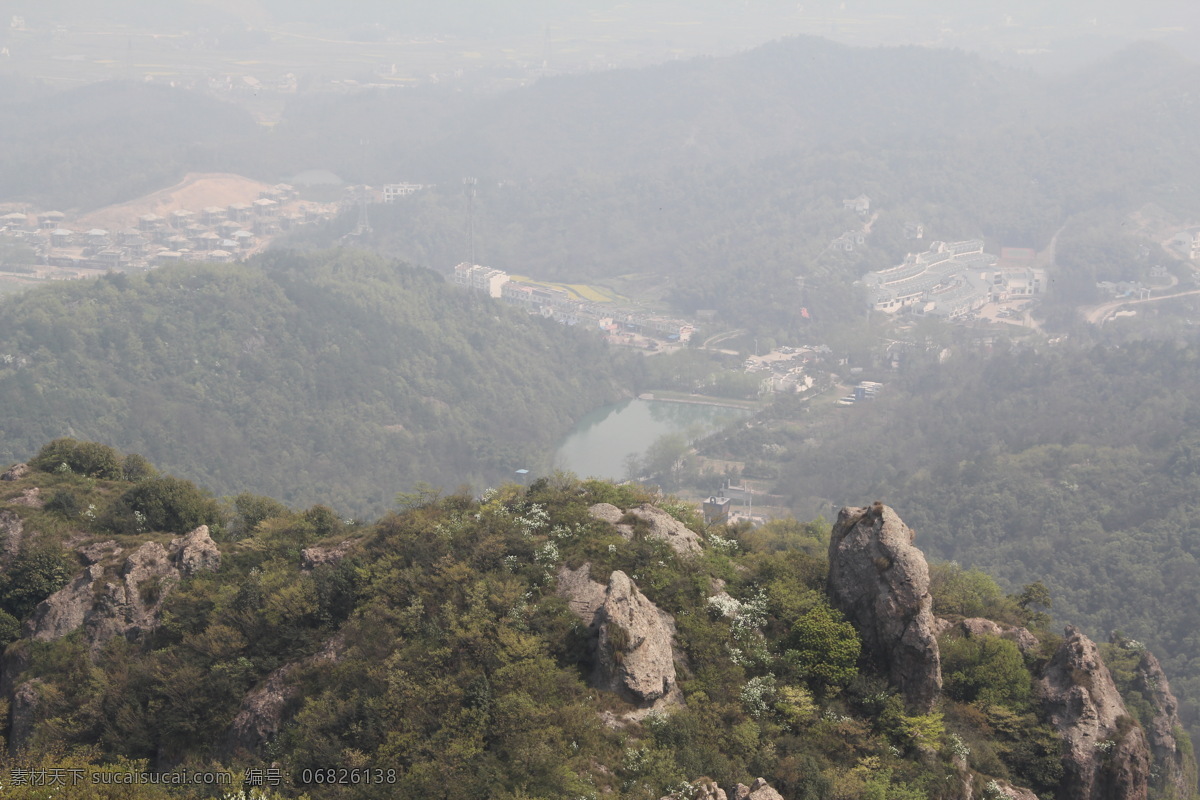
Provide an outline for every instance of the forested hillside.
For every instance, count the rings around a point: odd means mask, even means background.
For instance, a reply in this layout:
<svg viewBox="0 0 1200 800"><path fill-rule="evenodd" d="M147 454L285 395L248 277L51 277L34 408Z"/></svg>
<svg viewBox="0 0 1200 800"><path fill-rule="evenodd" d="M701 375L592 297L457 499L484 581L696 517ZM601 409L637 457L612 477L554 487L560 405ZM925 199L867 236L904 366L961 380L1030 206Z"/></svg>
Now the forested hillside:
<svg viewBox="0 0 1200 800"><path fill-rule="evenodd" d="M1130 788L1118 798L1190 798L1197 779L1186 736L1172 734L1170 752L1147 745L1146 732L1173 725L1166 678L1142 646L1120 639L1099 649L1069 628L1064 640L1051 627L1044 587L1034 584L1008 596L985 574L927 564L898 516L884 507L848 509L836 526L779 521L758 532L700 524L693 508L669 501L656 508L643 490L562 475L473 495L416 496L375 523L347 525L321 505L301 512L244 492L225 508L191 483L160 475L144 460L96 443L58 439L0 481L0 533L4 540L0 614L7 750L0 760L7 773L83 775L85 800L227 797L257 778L273 798L432 798L696 800L741 782L764 798L782 797L819 800L946 800L1068 795L1097 778ZM94 788L106 776L192 770L229 773L226 786ZM845 606L846 595L896 592L872 620ZM1056 712L1059 683L1101 719L1065 720ZM892 613L913 615L902 643L879 638ZM29 779L4 790L20 800L44 797ZM885 588L864 585L848 569L868 570ZM910 680L930 681L931 694L914 695ZM1092 737L1083 750L1063 745L1072 736ZM1064 662L1075 649L1086 651L1091 662Z"/></svg>
<svg viewBox="0 0 1200 800"><path fill-rule="evenodd" d="M485 298L454 289L430 272L352 251L307 254L278 253L238 266L187 265L48 287L5 301L0 310L0 460L27 458L47 439L65 435L107 439L220 492L257 491L297 504L326 503L352 516L379 513L397 492L422 481L441 486L493 482L547 461L547 453L578 417L632 390L633 374L595 337L522 315Z"/></svg>
<svg viewBox="0 0 1200 800"><path fill-rule="evenodd" d="M892 502L917 531L930 555L985 569L1011 588L1040 579L1052 590L1056 611L1102 637L1116 628L1156 649L1171 672L1189 725L1196 726L1200 695L1200 543L1196 425L1200 415L1200 346L1169 341L1086 347L1069 345L988 356L965 347L943 362L916 358L877 402L810 416L797 405L777 404L760 427L712 444L709 454L750 459L749 470L777 476L777 490L791 497L796 508L812 513L865 495ZM764 455L767 444L785 448L779 458Z"/></svg>

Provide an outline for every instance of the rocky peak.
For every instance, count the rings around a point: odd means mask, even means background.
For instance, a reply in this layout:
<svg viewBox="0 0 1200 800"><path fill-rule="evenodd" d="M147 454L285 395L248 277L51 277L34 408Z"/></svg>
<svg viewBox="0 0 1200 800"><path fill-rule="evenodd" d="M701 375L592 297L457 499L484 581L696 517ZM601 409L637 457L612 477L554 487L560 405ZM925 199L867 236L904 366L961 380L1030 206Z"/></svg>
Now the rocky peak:
<svg viewBox="0 0 1200 800"><path fill-rule="evenodd" d="M218 571L221 563L221 552L211 537L207 525L202 525L182 537L178 537L172 540L170 550L173 558L183 576L190 576L200 571Z"/></svg>
<svg viewBox="0 0 1200 800"><path fill-rule="evenodd" d="M733 800L783 800L782 796L761 777L758 777L749 787L739 783L735 788L733 795Z"/></svg>
<svg viewBox="0 0 1200 800"><path fill-rule="evenodd" d="M1154 711L1154 715L1145 731L1158 773L1154 783L1157 788L1161 789L1164 796L1189 797L1195 792L1197 781L1197 765L1190 748L1180 747L1176 732L1184 730L1177 714L1178 703L1170 688L1167 678L1158 660L1150 651L1146 650L1142 655L1136 670L1133 688L1149 700Z"/></svg>
<svg viewBox="0 0 1200 800"><path fill-rule="evenodd" d="M1094 643L1074 627L1068 626L1062 643L1044 669L1036 685L1037 692L1053 726L1064 742L1064 776L1062 797L1068 800L1146 800L1150 765L1150 749L1141 728L1127 712L1117 688Z"/></svg>
<svg viewBox="0 0 1200 800"><path fill-rule="evenodd" d="M842 508L832 531L829 552L828 593L833 603L854 624L862 640L864 656L880 671L889 674L911 708L924 712L931 710L941 690L940 657L935 633L927 563L921 551L912 545L914 534L890 507L877 503L870 508Z"/></svg>
<svg viewBox="0 0 1200 800"><path fill-rule="evenodd" d="M627 513L647 527L646 538L663 540L681 556L691 556L699 553L702 549L702 538L666 512L651 504L644 504L630 509ZM626 540L633 537L634 525L620 522L626 517L626 512L609 503L601 503L590 507L589 512L593 518L612 523Z"/></svg>

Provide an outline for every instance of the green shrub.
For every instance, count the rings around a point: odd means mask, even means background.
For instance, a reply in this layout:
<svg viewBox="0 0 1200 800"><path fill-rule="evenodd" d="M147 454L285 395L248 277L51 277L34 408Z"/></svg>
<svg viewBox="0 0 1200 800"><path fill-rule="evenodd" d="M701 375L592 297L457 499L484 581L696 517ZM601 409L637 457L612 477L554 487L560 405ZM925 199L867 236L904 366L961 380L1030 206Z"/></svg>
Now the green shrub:
<svg viewBox="0 0 1200 800"><path fill-rule="evenodd" d="M39 548L18 555L0 579L0 607L17 619L24 619L32 612L38 603L67 584L75 570L76 565L68 555L59 549Z"/></svg>
<svg viewBox="0 0 1200 800"><path fill-rule="evenodd" d="M116 533L131 534L150 530L184 534L201 525L207 525L211 528L219 528L223 519L216 500L189 481L167 476L147 479L136 484L124 493L113 506L104 522L105 526Z"/></svg>
<svg viewBox="0 0 1200 800"><path fill-rule="evenodd" d="M91 477L116 480L123 478L122 459L118 451L106 445L93 442L81 442L71 438L61 438L52 441L43 447L35 458L29 462L31 467L46 472L64 471L64 467L71 472Z"/></svg>

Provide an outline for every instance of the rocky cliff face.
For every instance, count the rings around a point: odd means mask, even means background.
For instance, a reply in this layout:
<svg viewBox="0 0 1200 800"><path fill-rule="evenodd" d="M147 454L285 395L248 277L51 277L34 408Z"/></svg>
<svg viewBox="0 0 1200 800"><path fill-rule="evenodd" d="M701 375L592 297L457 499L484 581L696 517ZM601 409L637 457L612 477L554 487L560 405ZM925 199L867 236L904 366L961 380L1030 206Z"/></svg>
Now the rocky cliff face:
<svg viewBox="0 0 1200 800"><path fill-rule="evenodd" d="M137 639L157 627L163 601L180 579L202 570L215 571L220 567L220 551L210 537L207 526L201 526L185 536L172 540L169 550L156 542L145 542L118 564L109 563L122 552L115 542L101 542L80 550L80 554L91 564L66 586L40 603L25 626L25 635L33 640L46 641L58 639L81 627L93 651L116 636Z"/></svg>
<svg viewBox="0 0 1200 800"><path fill-rule="evenodd" d="M1065 640L1043 671L1036 685L1037 693L1054 727L1065 743L1063 760L1065 775L1061 796L1067 800L1146 800L1150 768L1150 749L1142 730L1127 712L1121 697L1093 642L1074 627L1067 626Z"/></svg>
<svg viewBox="0 0 1200 800"><path fill-rule="evenodd" d="M1197 784L1197 765L1190 748L1181 747L1176 735L1184 729L1178 715L1178 703L1158 660L1151 652L1145 650L1138 665L1133 688L1149 699L1154 710L1154 716L1145 730L1158 775L1152 780L1152 785L1167 797L1187 798L1194 794Z"/></svg>
<svg viewBox="0 0 1200 800"><path fill-rule="evenodd" d="M935 634L927 564L921 551L912 545L914 535L891 508L878 503L869 508L842 508L832 531L829 552L828 592L832 601L858 629L866 656L879 671L889 675L913 710L930 711L941 690L940 658Z"/></svg>

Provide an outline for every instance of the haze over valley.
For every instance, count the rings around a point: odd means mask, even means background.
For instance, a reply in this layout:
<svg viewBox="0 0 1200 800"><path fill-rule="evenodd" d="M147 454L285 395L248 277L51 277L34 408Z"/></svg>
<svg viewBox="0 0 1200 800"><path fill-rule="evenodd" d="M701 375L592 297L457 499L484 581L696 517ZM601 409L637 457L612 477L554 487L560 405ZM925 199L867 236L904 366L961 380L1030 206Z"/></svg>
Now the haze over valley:
<svg viewBox="0 0 1200 800"><path fill-rule="evenodd" d="M0 18L0 486L0 791L40 798L48 772L146 777L130 797L822 798L1189 798L1198 790L1191 736L1200 730L1200 530L1195 523L1200 408L1200 71L1194 40L1200 15L1192 3L748 2L352 2L8 2ZM206 769L234 779L169 788L148 778Z"/></svg>

